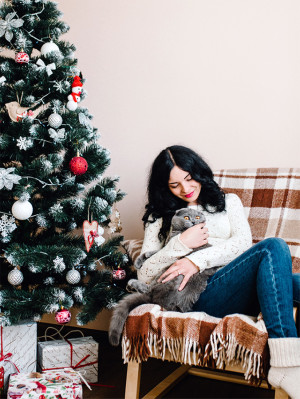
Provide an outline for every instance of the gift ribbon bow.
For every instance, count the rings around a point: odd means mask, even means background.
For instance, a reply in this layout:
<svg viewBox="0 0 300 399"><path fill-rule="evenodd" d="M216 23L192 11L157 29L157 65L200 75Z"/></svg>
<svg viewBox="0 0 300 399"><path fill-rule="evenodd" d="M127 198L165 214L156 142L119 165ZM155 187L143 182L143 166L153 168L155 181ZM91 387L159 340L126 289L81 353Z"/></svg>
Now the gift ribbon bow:
<svg viewBox="0 0 300 399"><path fill-rule="evenodd" d="M38 59L36 63L38 66L38 70L41 70L45 68L48 75L49 77L53 72L51 71L56 69L56 67L55 63L53 63L46 65L42 59Z"/></svg>
<svg viewBox="0 0 300 399"><path fill-rule="evenodd" d="M13 356L13 354L12 353L8 353L4 355L3 346L3 326L1 326L0 334L1 336L1 343L0 358L0 362L8 362L12 364L15 368L18 373L20 372L18 368L9 358Z"/></svg>

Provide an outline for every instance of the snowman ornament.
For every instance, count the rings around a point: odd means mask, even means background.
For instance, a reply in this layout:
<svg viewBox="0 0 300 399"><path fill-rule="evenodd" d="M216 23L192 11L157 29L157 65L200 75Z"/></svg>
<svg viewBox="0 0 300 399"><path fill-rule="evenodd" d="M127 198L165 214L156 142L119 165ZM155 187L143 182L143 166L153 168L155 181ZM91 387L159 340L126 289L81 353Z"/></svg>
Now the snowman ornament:
<svg viewBox="0 0 300 399"><path fill-rule="evenodd" d="M82 87L83 85L81 81L79 76L75 76L72 85L72 93L68 96L68 100L67 107L70 111L72 111L76 110L79 102L80 102L80 98L82 91Z"/></svg>

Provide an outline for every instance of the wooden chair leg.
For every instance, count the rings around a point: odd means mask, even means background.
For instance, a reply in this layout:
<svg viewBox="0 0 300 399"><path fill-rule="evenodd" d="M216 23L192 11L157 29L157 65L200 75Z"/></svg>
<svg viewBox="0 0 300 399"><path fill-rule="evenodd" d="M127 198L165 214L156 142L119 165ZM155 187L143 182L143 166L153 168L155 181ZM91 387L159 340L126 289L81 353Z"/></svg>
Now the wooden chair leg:
<svg viewBox="0 0 300 399"><path fill-rule="evenodd" d="M140 384L141 372L141 367L142 367L141 363L139 363L135 361L130 361L129 363L128 361L127 372L126 382L125 393L125 399L139 399Z"/></svg>
<svg viewBox="0 0 300 399"><path fill-rule="evenodd" d="M276 388L275 390L275 394L274 399L289 399L289 397L287 393L283 390L279 388Z"/></svg>

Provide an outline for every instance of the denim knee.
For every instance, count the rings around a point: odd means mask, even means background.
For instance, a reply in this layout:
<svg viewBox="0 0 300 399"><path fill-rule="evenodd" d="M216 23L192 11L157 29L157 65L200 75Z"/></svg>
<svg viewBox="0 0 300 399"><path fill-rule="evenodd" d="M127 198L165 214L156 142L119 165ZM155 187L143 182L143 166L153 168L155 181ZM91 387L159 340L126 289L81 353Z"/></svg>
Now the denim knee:
<svg viewBox="0 0 300 399"><path fill-rule="evenodd" d="M267 238L258 243L257 245L260 246L261 252L263 254L271 257L273 267L277 268L276 266L287 272L291 272L292 268L292 260L289 248L287 244L283 239L275 237L270 237L272 238Z"/></svg>
<svg viewBox="0 0 300 399"><path fill-rule="evenodd" d="M267 248L270 249L274 250L278 251L276 250L282 251L280 250L288 251L289 253L289 248L287 244L283 239L276 237L271 237L263 240L259 243L261 244Z"/></svg>

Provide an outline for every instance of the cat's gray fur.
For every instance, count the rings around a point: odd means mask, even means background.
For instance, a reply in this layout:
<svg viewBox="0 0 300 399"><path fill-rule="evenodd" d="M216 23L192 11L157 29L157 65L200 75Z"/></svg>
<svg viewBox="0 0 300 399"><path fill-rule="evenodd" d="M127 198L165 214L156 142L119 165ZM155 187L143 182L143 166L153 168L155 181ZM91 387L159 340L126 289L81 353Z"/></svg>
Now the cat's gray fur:
<svg viewBox="0 0 300 399"><path fill-rule="evenodd" d="M185 287L182 291L177 291L184 277L180 275L165 283L159 283L155 281L148 285L138 280L133 279L128 282L128 288L132 291L138 291L127 296L118 303L113 313L110 324L109 331L109 341L112 345L117 346L119 342L127 316L132 309L142 304L150 303L157 304L169 311L173 311L186 312L192 310L192 307L206 287L208 278L216 272L219 267L214 267L192 275ZM196 224L203 223L205 218L202 212L189 208L184 208L177 211L171 221L171 233L169 239L191 227ZM149 252L141 256L137 266L141 267L141 260L145 261L148 257L152 256L155 252ZM208 244L193 250L206 248ZM189 218L187 221L185 217Z"/></svg>

